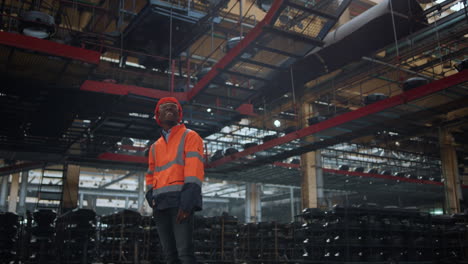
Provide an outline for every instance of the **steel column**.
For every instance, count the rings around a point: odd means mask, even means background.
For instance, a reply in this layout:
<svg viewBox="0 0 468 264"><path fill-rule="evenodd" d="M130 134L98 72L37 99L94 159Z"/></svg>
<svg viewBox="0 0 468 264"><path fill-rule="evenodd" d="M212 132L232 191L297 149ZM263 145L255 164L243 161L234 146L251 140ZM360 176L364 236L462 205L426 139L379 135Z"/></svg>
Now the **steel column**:
<svg viewBox="0 0 468 264"><path fill-rule="evenodd" d="M62 208L66 210L73 209L77 207L78 201L79 180L80 170L80 166L74 165L66 165L67 167L65 171L66 175L63 180L63 187L62 204Z"/></svg>
<svg viewBox="0 0 468 264"><path fill-rule="evenodd" d="M19 207L18 212L19 214L23 214L26 212L26 208L25 204L27 193L27 189L28 181L29 171L24 171L22 172L21 173L21 181L19 199Z"/></svg>
<svg viewBox="0 0 468 264"><path fill-rule="evenodd" d="M0 197L0 210L5 210L6 208L6 202L8 194L8 188L9 176L5 176L1 178L2 184L1 182Z"/></svg>
<svg viewBox="0 0 468 264"><path fill-rule="evenodd" d="M260 190L260 185L255 183L247 183L246 186L246 196L245 203L246 201L245 212L245 222L247 223L252 222L256 223L261 222L261 205Z"/></svg>
<svg viewBox="0 0 468 264"><path fill-rule="evenodd" d="M292 187L290 187L290 198L291 214L291 222L294 222L295 219L294 218L295 213L294 198L294 188Z"/></svg>
<svg viewBox="0 0 468 264"><path fill-rule="evenodd" d="M79 195L79 207L80 209L83 208L84 199L84 195L85 194L81 193Z"/></svg>
<svg viewBox="0 0 468 264"><path fill-rule="evenodd" d="M8 204L8 211L11 212L16 213L17 207L18 194L19 186L20 173L16 173L12 175L12 181L10 187L9 199Z"/></svg>
<svg viewBox="0 0 468 264"><path fill-rule="evenodd" d="M442 128L439 133L439 142L441 151L442 171L445 181L444 187L446 208L449 214L455 214L461 212L460 201L462 195L460 183L460 179L458 173L457 154L454 145L454 141L453 137L450 132L447 128Z"/></svg>
<svg viewBox="0 0 468 264"><path fill-rule="evenodd" d="M321 202L323 197L323 180L321 166L321 158L320 151L318 150L316 151L312 151L301 155L301 171L302 177L301 186L302 208L317 208L321 206ZM308 104L303 104L300 115L302 119L302 124L307 124L308 118L314 115L315 110L312 105ZM305 138L306 141L313 142L314 140L313 136L309 136Z"/></svg>

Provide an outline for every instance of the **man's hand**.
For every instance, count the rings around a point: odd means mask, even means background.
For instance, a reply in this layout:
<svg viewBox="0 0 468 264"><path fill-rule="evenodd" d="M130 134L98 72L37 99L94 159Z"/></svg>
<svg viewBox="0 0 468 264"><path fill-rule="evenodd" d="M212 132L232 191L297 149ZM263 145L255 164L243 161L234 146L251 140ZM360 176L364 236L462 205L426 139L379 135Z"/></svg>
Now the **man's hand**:
<svg viewBox="0 0 468 264"><path fill-rule="evenodd" d="M176 219L176 223L179 224L181 223L185 220L190 216L190 212L187 212L181 209L179 209Z"/></svg>

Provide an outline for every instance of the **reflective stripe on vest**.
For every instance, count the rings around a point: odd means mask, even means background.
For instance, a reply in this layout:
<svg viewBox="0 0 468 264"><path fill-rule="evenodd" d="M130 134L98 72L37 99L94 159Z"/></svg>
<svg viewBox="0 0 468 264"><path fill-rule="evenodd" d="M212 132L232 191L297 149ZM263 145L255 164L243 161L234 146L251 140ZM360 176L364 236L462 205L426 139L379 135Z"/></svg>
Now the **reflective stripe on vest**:
<svg viewBox="0 0 468 264"><path fill-rule="evenodd" d="M156 157L155 152L156 142L154 143L153 144L151 148L152 155L154 160L154 166L156 166ZM154 174L154 171L153 172Z"/></svg>
<svg viewBox="0 0 468 264"><path fill-rule="evenodd" d="M189 151L186 155L186 158L197 157L203 164L204 162L203 157L200 153L192 151L190 153Z"/></svg>
<svg viewBox="0 0 468 264"><path fill-rule="evenodd" d="M202 186L202 182L198 177L194 176L186 176L185 179L185 183L194 183L200 186Z"/></svg>
<svg viewBox="0 0 468 264"><path fill-rule="evenodd" d="M156 196L160 194L171 192L181 191L183 187L183 185L168 185L170 186L165 186L157 189L153 189L153 196Z"/></svg>
<svg viewBox="0 0 468 264"><path fill-rule="evenodd" d="M162 166L156 166L155 167L155 172L160 172L165 170L169 168L173 165L176 164L181 165L185 165L183 156L185 145L185 140L186 136L190 131L190 129L186 129L183 134L179 143L178 149L177 152L176 157L174 160L170 161ZM156 165L156 155L154 155L155 165ZM154 147L153 150L154 152Z"/></svg>

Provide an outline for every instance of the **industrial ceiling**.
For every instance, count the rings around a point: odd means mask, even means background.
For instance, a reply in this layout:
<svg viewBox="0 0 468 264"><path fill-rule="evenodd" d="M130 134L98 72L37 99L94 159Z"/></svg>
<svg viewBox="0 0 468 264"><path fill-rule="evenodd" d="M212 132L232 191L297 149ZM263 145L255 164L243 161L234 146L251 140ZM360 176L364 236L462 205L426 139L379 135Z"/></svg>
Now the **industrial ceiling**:
<svg viewBox="0 0 468 264"><path fill-rule="evenodd" d="M466 133L467 71L455 69L466 57L468 27L466 11L454 9L463 1L388 1L369 9L374 3L366 1L310 1L288 0L264 1L113 1L109 0L5 1L1 3L0 61L3 84L0 89L2 127L0 131L0 156L8 162L20 160L26 165L4 167L5 172L46 163L73 163L92 166L141 169L146 167L145 150L159 135L160 127L154 122L153 109L158 99L165 96L176 96L184 104L184 123L204 137L207 144L207 172L215 178L239 180L263 181L272 175L282 175L271 179L271 184L299 183L297 170L278 165L309 151L331 147L343 142L437 157L438 132L441 127L449 127L453 131L462 163L467 153ZM404 81L412 77L422 77L428 83L413 89L404 89ZM239 152L214 160L209 159L217 149L236 148ZM54 21L32 21L28 16L39 10ZM375 103L366 101L374 93L385 99ZM255 135L240 134L235 131L254 129ZM342 24L337 20L346 16L350 22ZM237 138L229 141L221 140L222 136ZM273 126L273 120L282 121L279 127ZM36 38L39 33L46 34L45 39Z"/></svg>

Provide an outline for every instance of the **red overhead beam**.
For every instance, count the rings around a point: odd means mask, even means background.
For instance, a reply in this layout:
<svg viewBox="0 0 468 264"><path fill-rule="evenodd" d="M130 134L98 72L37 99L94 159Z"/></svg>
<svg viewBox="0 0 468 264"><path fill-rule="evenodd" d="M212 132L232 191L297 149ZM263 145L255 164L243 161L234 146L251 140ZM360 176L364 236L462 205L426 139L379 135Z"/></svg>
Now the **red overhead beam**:
<svg viewBox="0 0 468 264"><path fill-rule="evenodd" d="M254 113L254 108L252 104L243 104L236 108L236 111L243 115L254 116L258 115Z"/></svg>
<svg viewBox="0 0 468 264"><path fill-rule="evenodd" d="M330 128L336 127L342 124L397 106L429 95L456 85L468 81L468 70L463 71L450 76L413 89L395 96L389 98L341 115L285 135L276 139L271 140L263 144L246 149L243 151L227 156L206 165L207 168L213 168L232 161L252 154L261 151L299 139Z"/></svg>
<svg viewBox="0 0 468 264"><path fill-rule="evenodd" d="M300 164L287 163L281 162L274 162L273 165L279 167L289 168L292 169L290 168L298 169L300 168Z"/></svg>
<svg viewBox="0 0 468 264"><path fill-rule="evenodd" d="M112 94L119 95L124 95L133 94L147 97L151 98L158 99L165 97L174 97L181 101L187 101L187 96L186 92L173 92L154 89L142 87L131 85L118 84L103 82L87 80L81 85L80 90L96 92Z"/></svg>
<svg viewBox="0 0 468 264"><path fill-rule="evenodd" d="M42 53L75 60L97 65L100 61L100 53L98 52L76 47L71 46L51 41L23 35L15 33L5 32L0 32L0 44L10 46L27 50L36 51Z"/></svg>
<svg viewBox="0 0 468 264"><path fill-rule="evenodd" d="M81 85L80 90L87 91L103 93L118 95L124 95L133 94L147 97L151 98L158 99L165 97L174 97L183 102L188 101L187 96L187 92L173 92L154 89L142 87L131 85L117 84L105 82L87 80ZM237 108L236 111L243 115L247 115L252 116L256 115L254 112L252 104L243 104Z"/></svg>
<svg viewBox="0 0 468 264"><path fill-rule="evenodd" d="M245 49L261 35L264 27L270 24L277 11L280 10L281 5L283 4L283 0L275 0L268 12L265 16L263 20L258 23L244 38L219 61L215 64L212 68L194 87L189 93L187 99L190 100L194 98L196 94L203 90L206 85L218 75L220 69L223 69L230 64L233 60L244 52Z"/></svg>

